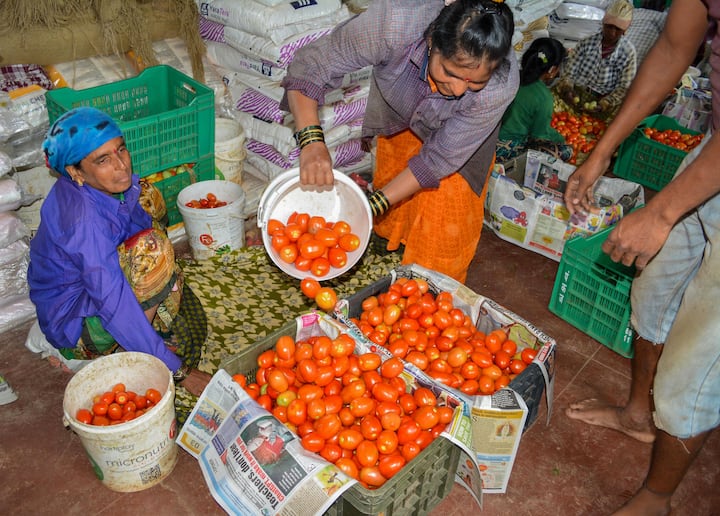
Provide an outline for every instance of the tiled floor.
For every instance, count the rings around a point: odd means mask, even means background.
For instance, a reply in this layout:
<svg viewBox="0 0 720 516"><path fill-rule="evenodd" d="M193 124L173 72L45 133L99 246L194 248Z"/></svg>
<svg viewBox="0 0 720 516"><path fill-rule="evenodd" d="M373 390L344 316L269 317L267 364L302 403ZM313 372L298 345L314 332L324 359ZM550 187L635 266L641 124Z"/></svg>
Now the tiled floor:
<svg viewBox="0 0 720 516"><path fill-rule="evenodd" d="M611 513L640 486L649 461L650 445L640 444L613 431L593 427L568 419L562 412L570 401L595 396L620 403L624 400L629 383L629 362L550 313L547 308L558 263L498 239L490 232L485 230L467 284L472 288L530 320L558 341L557 372L551 418L546 425L547 408L542 406L537 422L524 434L506 494L485 495L482 509L457 484L449 496L434 509L431 515L460 516L483 513L489 515L602 515ZM23 344L30 324L0 335L0 370L20 397L18 401L0 407L0 513L16 515L127 515L144 514L167 515L224 514L210 495L197 463L183 451L174 472L158 486L137 493L123 494L108 490L96 479L77 436L62 426L62 396L69 376L27 351ZM720 434L712 435L673 499L675 515L701 516L720 515Z"/></svg>

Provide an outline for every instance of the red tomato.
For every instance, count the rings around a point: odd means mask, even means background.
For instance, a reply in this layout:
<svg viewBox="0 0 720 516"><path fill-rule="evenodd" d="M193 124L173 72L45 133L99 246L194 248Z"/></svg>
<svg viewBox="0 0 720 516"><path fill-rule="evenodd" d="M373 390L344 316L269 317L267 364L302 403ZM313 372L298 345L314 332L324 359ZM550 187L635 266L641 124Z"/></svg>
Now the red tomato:
<svg viewBox="0 0 720 516"><path fill-rule="evenodd" d="M412 415L414 420L422 430L427 430L439 423L439 415L436 407L432 406L420 406Z"/></svg>
<svg viewBox="0 0 720 516"><path fill-rule="evenodd" d="M338 268L342 268L346 266L348 262L348 259L346 251L342 249L337 247L329 248L328 255L328 260L332 267Z"/></svg>
<svg viewBox="0 0 720 516"><path fill-rule="evenodd" d="M318 277L323 277L327 275L330 271L331 265L328 259L321 256L314 259L311 263L310 272L314 275Z"/></svg>
<svg viewBox="0 0 720 516"><path fill-rule="evenodd" d="M339 236L350 233L352 230L350 224L345 221L340 220L334 223L332 228L335 233Z"/></svg>
<svg viewBox="0 0 720 516"><path fill-rule="evenodd" d="M521 359L512 359L509 365L510 371L514 374L519 374L524 371L528 364Z"/></svg>
<svg viewBox="0 0 720 516"><path fill-rule="evenodd" d="M377 369L381 364L382 361L380 356L371 352L367 352L369 353L364 353L358 356L359 366L362 371L369 371Z"/></svg>
<svg viewBox="0 0 720 516"><path fill-rule="evenodd" d="M314 299L316 304L321 310L328 311L332 310L335 306L337 302L337 295L334 290L330 287L321 287L318 291Z"/></svg>
<svg viewBox="0 0 720 516"><path fill-rule="evenodd" d="M369 414L361 419L360 425L360 429L362 434L365 439L371 440L375 440L383 429L380 418L371 414Z"/></svg>
<svg viewBox="0 0 720 516"><path fill-rule="evenodd" d="M335 247L338 242L338 235L331 229L324 227L318 229L315 233L315 239L327 248L331 248Z"/></svg>
<svg viewBox="0 0 720 516"><path fill-rule="evenodd" d="M281 369L277 367L273 367L267 371L266 378L268 385L274 389L279 393L285 392L289 387L289 383L287 378Z"/></svg>
<svg viewBox="0 0 720 516"><path fill-rule="evenodd" d="M319 453L323 458L329 462L334 463L340 458L342 454L342 450L337 444L331 443L326 443L323 448Z"/></svg>
<svg viewBox="0 0 720 516"><path fill-rule="evenodd" d="M411 417L401 423L396 432L398 437L398 443L401 445L405 445L405 444L415 440L419 436L421 429L419 425Z"/></svg>
<svg viewBox="0 0 720 516"><path fill-rule="evenodd" d="M100 400L102 401L95 402L92 407L92 411L94 415L99 416L103 416L107 414L109 405L107 402Z"/></svg>
<svg viewBox="0 0 720 516"><path fill-rule="evenodd" d="M526 348L522 350L521 354L521 358L526 364L530 364L535 358L537 354L537 350L530 348Z"/></svg>
<svg viewBox="0 0 720 516"><path fill-rule="evenodd" d="M320 229L326 227L326 221L324 217L320 216L311 216L309 220L308 225L307 232L314 234Z"/></svg>
<svg viewBox="0 0 720 516"><path fill-rule="evenodd" d="M359 472L358 468L356 464L352 459L344 457L340 457L334 464L344 473L350 477L355 479L359 479Z"/></svg>
<svg viewBox="0 0 720 516"><path fill-rule="evenodd" d="M325 440L321 438L317 432L310 432L301 438L301 443L303 447L307 450L315 453L319 453L325 445Z"/></svg>
<svg viewBox="0 0 720 516"><path fill-rule="evenodd" d="M429 388L423 387L418 387L413 394L414 399L418 407L431 406L435 406L437 403L437 399L435 395Z"/></svg>
<svg viewBox="0 0 720 516"><path fill-rule="evenodd" d="M400 454L395 453L390 455L384 456L378 461L378 468L380 472L385 478L390 479L402 469L406 463L406 459Z"/></svg>
<svg viewBox="0 0 720 516"><path fill-rule="evenodd" d="M374 442L370 440L364 440L360 442L355 450L355 456L360 466L365 467L375 466L379 457L379 452L378 448Z"/></svg>
<svg viewBox="0 0 720 516"><path fill-rule="evenodd" d="M306 277L301 280L300 284L300 288L303 294L311 299L314 299L321 287L320 283L317 279L310 277Z"/></svg>
<svg viewBox="0 0 720 516"><path fill-rule="evenodd" d="M395 356L391 358L385 360L380 367L380 374L385 378L391 378L398 377L402 373L404 368L402 360L401 360Z"/></svg>
<svg viewBox="0 0 720 516"><path fill-rule="evenodd" d="M402 446L401 453L404 459L408 462L418 455L422 450L421 446L417 443L413 441L407 443Z"/></svg>
<svg viewBox="0 0 720 516"><path fill-rule="evenodd" d="M294 358L295 350L295 342L293 338L288 335L286 335L278 338L275 345L276 354L280 359L287 360Z"/></svg>
<svg viewBox="0 0 720 516"><path fill-rule="evenodd" d="M313 427L315 432L323 438L326 439L330 439L337 434L342 428L342 423L340 417L336 414L325 414L314 422Z"/></svg>
<svg viewBox="0 0 720 516"><path fill-rule="evenodd" d="M299 253L302 257L307 258L313 260L322 256L326 252L327 247L322 244L314 238L301 242L298 247Z"/></svg>
<svg viewBox="0 0 720 516"><path fill-rule="evenodd" d="M89 410L84 408L80 408L76 413L76 420L84 424L91 424L93 417L93 413Z"/></svg>
<svg viewBox="0 0 720 516"><path fill-rule="evenodd" d="M341 430L338 434L338 444L341 448L349 450L355 450L357 447L364 439L360 431L359 431L354 428L346 428Z"/></svg>
<svg viewBox="0 0 720 516"><path fill-rule="evenodd" d="M288 421L295 425L300 425L306 421L307 417L307 405L305 401L299 398L296 398L289 403L287 407L287 417Z"/></svg>
<svg viewBox="0 0 720 516"><path fill-rule="evenodd" d="M369 467L364 467L360 469L359 476L359 480L364 483L371 487L376 488L382 486L387 480L381 473L378 467L374 466Z"/></svg>
<svg viewBox="0 0 720 516"><path fill-rule="evenodd" d="M267 233L271 235L275 234L276 232L280 230L284 230L285 225L280 221L276 219L269 219L267 225Z"/></svg>
<svg viewBox="0 0 720 516"><path fill-rule="evenodd" d="M351 252L357 250L360 246L360 238L356 235L352 233L347 234L343 235L338 239L338 244L344 251Z"/></svg>

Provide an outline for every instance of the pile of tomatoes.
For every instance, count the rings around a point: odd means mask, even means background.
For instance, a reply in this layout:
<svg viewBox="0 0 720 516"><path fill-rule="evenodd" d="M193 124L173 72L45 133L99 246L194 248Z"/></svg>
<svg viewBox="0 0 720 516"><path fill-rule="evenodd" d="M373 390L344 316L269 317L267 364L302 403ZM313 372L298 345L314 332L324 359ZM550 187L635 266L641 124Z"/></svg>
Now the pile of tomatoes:
<svg viewBox="0 0 720 516"><path fill-rule="evenodd" d="M316 277L325 277L333 267L337 269L347 266L348 261L348 253L357 250L361 244L359 236L352 231L352 227L348 222L341 220L334 222L327 221L323 216L294 212L283 222L277 219L269 219L267 225L267 231L271 238L271 246L277 257L282 261L288 264L293 264L298 271L309 272Z"/></svg>
<svg viewBox="0 0 720 516"><path fill-rule="evenodd" d="M643 133L646 137L663 144L687 152L696 147L702 141L704 134L699 134L694 135L675 130L670 129L664 130L659 130L651 127L643 128Z"/></svg>
<svg viewBox="0 0 720 516"><path fill-rule="evenodd" d="M97 426L104 426L115 425L130 421L142 415L160 402L162 395L157 389L148 388L143 395L132 391L128 391L123 383L117 383L110 390L92 397L91 408L79 408L75 415L76 420L85 424Z"/></svg>
<svg viewBox="0 0 720 516"><path fill-rule="evenodd" d="M554 113L551 122L551 127L555 128L564 138L567 144L571 145L574 150L573 156L569 162L574 164L579 153L590 153L606 129L608 125L603 121L586 114L577 116L564 111Z"/></svg>
<svg viewBox="0 0 720 516"><path fill-rule="evenodd" d="M248 383L244 375L238 373L232 377L261 405L300 437L303 448L318 454L369 489L380 487L440 435L453 417L453 409L440 403L433 391L420 386L409 393L401 374L405 365L398 357L392 357L383 362L377 353L354 354L355 341L345 333L334 339L319 336L296 342L291 336L280 337L272 348L258 355L256 382Z"/></svg>
<svg viewBox="0 0 720 516"><path fill-rule="evenodd" d="M427 282L420 278L406 278L400 277L392 284L387 291L363 300L361 315L353 321L370 341L387 349L396 357L413 364L437 381L470 395L488 395L506 386L532 362L538 352L531 348L520 349L503 328L499 328L486 334L476 329L470 317L454 305L452 294L442 291L435 295L429 291Z"/></svg>
<svg viewBox="0 0 720 516"><path fill-rule="evenodd" d="M186 207L198 209L206 209L217 208L222 207L227 205L227 202L223 201L219 201L214 193L210 192L205 196L199 199L193 199L185 203Z"/></svg>

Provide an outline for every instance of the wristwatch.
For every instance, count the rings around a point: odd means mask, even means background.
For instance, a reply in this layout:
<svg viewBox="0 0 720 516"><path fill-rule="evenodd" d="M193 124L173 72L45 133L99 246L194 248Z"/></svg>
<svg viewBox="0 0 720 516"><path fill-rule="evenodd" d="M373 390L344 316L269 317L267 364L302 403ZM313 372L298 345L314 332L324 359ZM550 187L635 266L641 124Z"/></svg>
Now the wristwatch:
<svg viewBox="0 0 720 516"><path fill-rule="evenodd" d="M177 384L181 383L186 379L190 372L190 367L186 365L182 365L178 370L174 372L172 376L175 383Z"/></svg>

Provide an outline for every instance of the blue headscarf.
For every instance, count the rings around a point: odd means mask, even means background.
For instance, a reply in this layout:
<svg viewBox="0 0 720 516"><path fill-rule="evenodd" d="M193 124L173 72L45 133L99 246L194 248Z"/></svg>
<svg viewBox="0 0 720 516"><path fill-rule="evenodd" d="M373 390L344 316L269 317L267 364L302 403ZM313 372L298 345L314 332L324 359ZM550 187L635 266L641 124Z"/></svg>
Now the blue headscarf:
<svg viewBox="0 0 720 516"><path fill-rule="evenodd" d="M95 108L87 107L80 107L67 112L57 119L50 128L42 147L46 157L48 166L64 176L69 177L65 166L77 164L95 150L110 140L123 135L118 125L109 115Z"/></svg>

